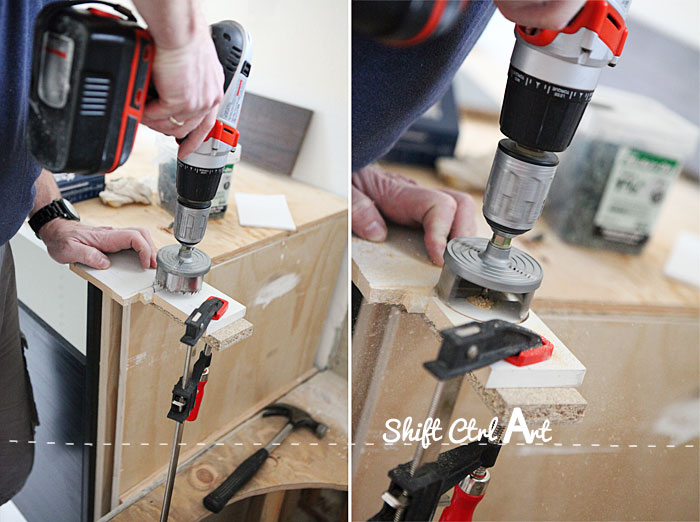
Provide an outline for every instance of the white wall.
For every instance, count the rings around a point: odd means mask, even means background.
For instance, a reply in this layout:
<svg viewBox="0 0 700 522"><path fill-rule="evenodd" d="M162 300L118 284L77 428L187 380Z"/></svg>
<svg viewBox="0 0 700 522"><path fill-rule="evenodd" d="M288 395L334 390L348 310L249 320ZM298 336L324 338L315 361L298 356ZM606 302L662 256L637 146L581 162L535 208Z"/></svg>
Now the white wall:
<svg viewBox="0 0 700 522"><path fill-rule="evenodd" d="M349 97L348 2L344 0L305 0L301 1L279 0L208 0L204 5L209 23L224 19L234 19L242 23L252 34L254 46L253 65L248 89L252 92L315 111L293 174L294 178L325 189L346 198L348 194L348 145Z"/></svg>

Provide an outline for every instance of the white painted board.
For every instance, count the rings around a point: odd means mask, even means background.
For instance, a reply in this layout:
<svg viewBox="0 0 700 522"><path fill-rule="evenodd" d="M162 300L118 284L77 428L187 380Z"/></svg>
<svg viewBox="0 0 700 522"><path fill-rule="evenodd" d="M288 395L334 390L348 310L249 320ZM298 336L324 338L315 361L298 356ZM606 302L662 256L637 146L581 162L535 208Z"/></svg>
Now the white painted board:
<svg viewBox="0 0 700 522"><path fill-rule="evenodd" d="M152 302L181 321L185 320L191 312L210 296L221 298L228 302L228 308L221 318L211 322L205 334L210 335L245 316L246 307L205 282L200 292L193 294L172 293L162 289L155 290L154 286L156 269L142 269L137 253L131 250L107 254L112 264L109 268L103 270L91 268L81 264L72 265L73 270L90 281L123 305L137 301Z"/></svg>

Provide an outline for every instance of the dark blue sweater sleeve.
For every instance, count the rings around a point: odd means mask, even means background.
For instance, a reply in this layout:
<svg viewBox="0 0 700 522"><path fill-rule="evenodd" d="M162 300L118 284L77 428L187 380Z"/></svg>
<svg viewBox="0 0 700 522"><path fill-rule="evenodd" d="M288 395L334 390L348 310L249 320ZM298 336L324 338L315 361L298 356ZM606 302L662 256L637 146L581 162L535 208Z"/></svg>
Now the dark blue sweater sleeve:
<svg viewBox="0 0 700 522"><path fill-rule="evenodd" d="M31 156L27 148L25 136L31 68L31 54L34 20L41 8L48 2L44 0L0 0L0 245L6 243L19 229L32 207L35 194L34 183L40 172L40 167Z"/></svg>
<svg viewBox="0 0 700 522"><path fill-rule="evenodd" d="M431 41L408 48L393 47L356 35L352 36L352 170L356 171L374 161L389 151L407 128L445 93L458 69L483 31L495 10L492 0L471 0L465 13L449 32Z"/></svg>

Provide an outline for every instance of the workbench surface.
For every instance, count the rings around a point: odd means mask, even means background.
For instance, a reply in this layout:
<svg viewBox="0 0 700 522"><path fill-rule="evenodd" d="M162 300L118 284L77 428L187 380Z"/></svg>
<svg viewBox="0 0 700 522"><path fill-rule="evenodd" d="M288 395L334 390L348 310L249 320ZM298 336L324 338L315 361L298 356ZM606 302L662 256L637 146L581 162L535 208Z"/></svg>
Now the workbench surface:
<svg viewBox="0 0 700 522"><path fill-rule="evenodd" d="M224 218L209 221L205 237L198 247L210 256L214 265L247 251L264 245L294 233L275 229L244 227L239 226L233 193L284 194L297 229L304 230L324 219L347 212L347 201L325 191L294 180L287 176L271 174L251 166L240 163L234 166L230 201ZM97 198L81 202L75 205L84 222L95 225L119 227L141 227L148 230L158 248L176 242L169 227L174 218L158 204L157 193L154 200L152 205L132 204L117 208L107 207ZM142 133L137 140L129 160L113 174L107 175L107 180L120 177L157 178L156 147L152 140L152 134Z"/></svg>
<svg viewBox="0 0 700 522"><path fill-rule="evenodd" d="M698 210L700 206L700 189L696 183L681 177L671 187L664 203L656 228L643 252L638 256L582 247L566 243L540 218L532 231L514 240L514 245L534 256L542 266L544 274L542 285L535 294L532 307L536 312L631 313L647 315L697 317L700 313L700 292L691 286L671 280L663 274L663 267L680 232L700 233ZM414 180L426 187L447 188L432 169L410 167L405 165L385 164L385 168ZM483 194L472 193L477 211L477 236L490 237L492 232L481 213ZM541 235L541 239L537 241L530 240Z"/></svg>

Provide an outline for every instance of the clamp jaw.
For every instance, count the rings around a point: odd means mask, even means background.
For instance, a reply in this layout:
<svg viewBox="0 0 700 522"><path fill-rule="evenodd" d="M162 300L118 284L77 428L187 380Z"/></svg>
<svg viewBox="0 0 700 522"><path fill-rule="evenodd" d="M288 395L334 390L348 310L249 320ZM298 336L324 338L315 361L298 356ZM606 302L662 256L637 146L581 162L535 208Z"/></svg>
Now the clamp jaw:
<svg viewBox="0 0 700 522"><path fill-rule="evenodd" d="M426 457L427 451L434 450L432 446L425 451L419 446L412 461L400 465L389 472L391 483L389 488L382 496L384 504L380 512L372 517L372 521L431 520L441 496L479 468L488 468L494 465L500 449L500 438L494 434L495 440L484 439L441 453L430 462ZM437 359L424 364L425 368L435 376L439 383L431 404L451 404L450 408L439 413L443 425L448 426L459 390L459 381L467 373L541 345L543 341L537 333L503 320L492 320L483 323L475 322L442 331L443 340ZM434 417L432 410L427 417Z"/></svg>
<svg viewBox="0 0 700 522"><path fill-rule="evenodd" d="M442 453L435 462L424 464L414 475L410 474L411 462L403 463L390 471L391 484L388 491L383 494L381 499L385 502L380 512L373 516L369 521L394 521L397 510L401 509L405 513L400 520L431 520L441 497L479 467L488 468L494 465L501 446L499 442L493 442L484 437L480 441L470 443Z"/></svg>
<svg viewBox="0 0 700 522"><path fill-rule="evenodd" d="M183 387L183 377L180 378L173 388L171 405L167 417L179 423L183 423L187 420L196 420L196 413L191 414L196 405L198 392L201 387L203 393L203 387L200 383L211 362L211 349L207 346L200 354L198 359L194 365L191 377L187 381L187 385ZM192 312L185 322L186 332L180 340L185 345L194 347L203 335L212 319L218 319L220 312L226 308L227 302L217 298L210 298Z"/></svg>

